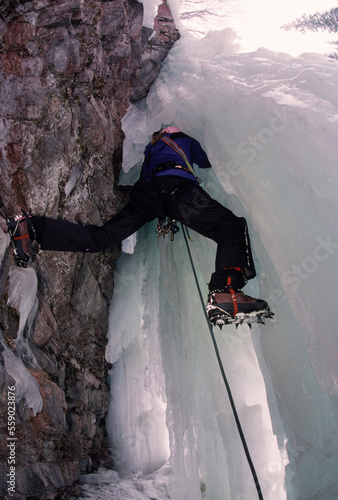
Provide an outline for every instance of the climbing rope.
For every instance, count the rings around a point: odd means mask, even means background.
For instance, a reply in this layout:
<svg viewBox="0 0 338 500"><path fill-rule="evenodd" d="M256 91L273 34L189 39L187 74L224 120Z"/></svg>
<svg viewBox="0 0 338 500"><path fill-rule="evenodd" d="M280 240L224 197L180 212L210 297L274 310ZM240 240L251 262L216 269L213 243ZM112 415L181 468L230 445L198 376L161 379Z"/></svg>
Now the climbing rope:
<svg viewBox="0 0 338 500"><path fill-rule="evenodd" d="M230 386L227 379L222 361L215 336L212 324L210 322L205 309L203 297L199 283L195 267L191 253L185 229L183 225L181 225L193 273L196 285L204 314L208 325L217 359L221 373L227 392L237 427L244 450L254 481L259 499L264 500L263 497L259 481L247 444L243 430L239 419L237 410L235 405Z"/></svg>

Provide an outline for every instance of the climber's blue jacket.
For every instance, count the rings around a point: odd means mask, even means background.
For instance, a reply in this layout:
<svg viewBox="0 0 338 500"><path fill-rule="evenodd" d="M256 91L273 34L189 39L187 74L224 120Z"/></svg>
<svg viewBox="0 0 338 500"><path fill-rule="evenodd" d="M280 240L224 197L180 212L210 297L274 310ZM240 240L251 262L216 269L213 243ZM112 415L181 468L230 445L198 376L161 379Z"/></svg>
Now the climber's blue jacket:
<svg viewBox="0 0 338 500"><path fill-rule="evenodd" d="M152 175L160 176L173 175L193 180L198 185L198 182L195 176L189 172L187 165L181 155L170 146L160 139L155 145L149 143L146 147L144 153L145 158L142 167L140 180L143 181L151 179ZM210 168L211 165L205 152L198 141L182 132L177 132L173 133L165 133L163 137L167 137L174 141L185 154L190 164L194 163L201 168ZM175 168L175 166L180 166L183 168Z"/></svg>

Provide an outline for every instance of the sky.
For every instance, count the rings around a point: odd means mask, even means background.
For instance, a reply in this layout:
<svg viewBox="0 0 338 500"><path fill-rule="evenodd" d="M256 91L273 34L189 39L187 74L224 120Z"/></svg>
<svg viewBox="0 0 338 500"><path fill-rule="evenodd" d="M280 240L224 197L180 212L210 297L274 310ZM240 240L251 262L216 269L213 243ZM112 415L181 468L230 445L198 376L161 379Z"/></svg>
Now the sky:
<svg viewBox="0 0 338 500"><path fill-rule="evenodd" d="M198 36L204 36L206 31L230 27L234 28L240 39L241 51L250 52L262 47L276 51L289 53L293 56L297 56L305 52L330 53L335 48L327 42L337 40L338 34L331 34L324 32L302 34L294 30L286 31L280 27L285 24L291 22L305 14L313 14L318 11L323 12L338 6L337 0L283 0L283 2L273 2L269 0L179 0L179 8L182 24L190 30L194 30ZM190 13L196 10L202 11L204 15L191 17ZM170 7L177 0L169 1ZM205 15L206 10L210 15Z"/></svg>
<svg viewBox="0 0 338 500"><path fill-rule="evenodd" d="M313 14L318 11L323 12L338 6L338 2L334 0L283 0L283 2L271 2L271 0L238 0L238 7L241 11L243 18L236 21L235 26L236 31L240 34L243 39L241 43L243 49L254 50L262 46L270 49L289 53L296 56L303 52L313 52L328 53L333 50L332 46L326 42L330 40L338 40L338 34L330 34L326 32L309 33L303 34L294 30L289 31L279 28L284 24L291 22L305 14Z"/></svg>

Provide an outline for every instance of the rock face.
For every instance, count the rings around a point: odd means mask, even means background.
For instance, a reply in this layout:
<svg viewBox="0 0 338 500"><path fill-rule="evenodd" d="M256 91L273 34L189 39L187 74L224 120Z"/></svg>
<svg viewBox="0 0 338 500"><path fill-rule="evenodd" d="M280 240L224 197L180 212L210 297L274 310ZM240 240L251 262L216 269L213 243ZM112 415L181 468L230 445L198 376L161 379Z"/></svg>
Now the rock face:
<svg viewBox="0 0 338 500"><path fill-rule="evenodd" d="M123 138L121 122L131 100L135 101L145 96L159 71L161 63L178 36L171 14L165 3L160 6L153 30L142 28L143 5L134 0L49 0L31 1L3 0L0 6L0 157L1 165L0 204L5 216L19 213L21 208L36 214L65 218L80 223L103 224L126 203L129 191L116 186L121 165ZM21 399L16 409L15 492L18 498L54 499L57 491L74 483L80 474L102 466L108 467L112 464L105 432L105 421L109 400L105 354L108 308L113 291L113 272L120 250L117 246L102 254L89 255L41 252L31 265L38 278L38 308L33 325L24 334L32 356L23 358L25 367L37 382L43 402L42 410L35 415L25 399ZM20 353L15 346L19 318L15 309L7 306L8 282L6 278L12 262L11 252L5 249L1 263L1 290L0 328L3 339L0 345L0 386L1 396L0 419L1 436L0 497L8 487L9 470L7 441L8 391L16 382L5 368L4 353L8 349L18 357Z"/></svg>

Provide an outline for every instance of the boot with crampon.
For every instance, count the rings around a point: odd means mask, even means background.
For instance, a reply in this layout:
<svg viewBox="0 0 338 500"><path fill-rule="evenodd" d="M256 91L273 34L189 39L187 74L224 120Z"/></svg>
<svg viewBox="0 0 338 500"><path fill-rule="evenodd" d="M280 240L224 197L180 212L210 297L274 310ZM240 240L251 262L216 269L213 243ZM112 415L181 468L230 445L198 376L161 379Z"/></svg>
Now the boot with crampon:
<svg viewBox="0 0 338 500"><path fill-rule="evenodd" d="M210 320L213 324L221 327L227 324L235 324L236 326L245 323L250 325L255 322L264 324L263 318L272 318L273 314L270 310L267 302L261 299L257 299L244 294L240 289L246 282L245 278L241 272L240 268L233 268L213 273L209 287L208 301L206 307L206 311Z"/></svg>

